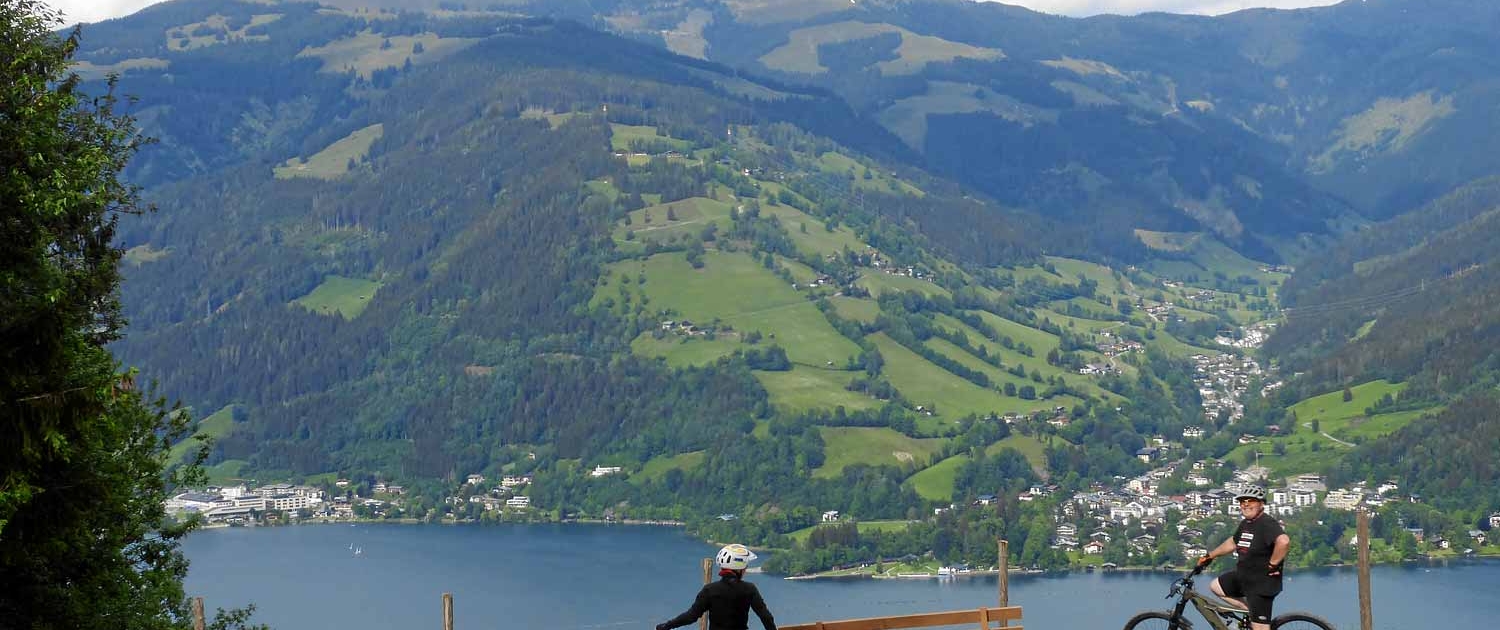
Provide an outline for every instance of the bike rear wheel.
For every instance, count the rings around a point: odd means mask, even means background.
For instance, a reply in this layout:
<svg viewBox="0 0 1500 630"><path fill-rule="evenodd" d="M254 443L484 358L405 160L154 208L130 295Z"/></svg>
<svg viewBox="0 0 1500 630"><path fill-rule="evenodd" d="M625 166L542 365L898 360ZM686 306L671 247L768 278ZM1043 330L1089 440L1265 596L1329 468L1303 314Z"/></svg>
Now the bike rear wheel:
<svg viewBox="0 0 1500 630"><path fill-rule="evenodd" d="M1326 620L1315 615L1297 612L1285 614L1274 618L1270 624L1271 630L1335 630L1334 626Z"/></svg>
<svg viewBox="0 0 1500 630"><path fill-rule="evenodd" d="M1170 613L1159 611L1151 611L1137 614L1126 623L1123 630L1185 630L1190 627L1187 623L1174 622ZM1295 630L1293 627L1287 630Z"/></svg>

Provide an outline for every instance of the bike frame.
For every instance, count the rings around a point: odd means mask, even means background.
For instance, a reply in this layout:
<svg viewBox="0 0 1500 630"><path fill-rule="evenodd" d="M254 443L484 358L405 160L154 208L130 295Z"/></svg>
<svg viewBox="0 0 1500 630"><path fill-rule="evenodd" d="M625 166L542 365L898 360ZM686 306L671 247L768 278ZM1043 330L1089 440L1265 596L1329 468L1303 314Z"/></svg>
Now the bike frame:
<svg viewBox="0 0 1500 630"><path fill-rule="evenodd" d="M1194 589L1194 577L1202 572L1202 567L1198 567L1175 583L1172 592L1168 597L1180 595L1172 613L1172 620L1185 622L1190 626L1183 613L1190 602L1203 618L1216 630L1232 630L1221 615L1227 615L1236 620L1238 626L1248 627L1248 612L1222 605L1211 600Z"/></svg>

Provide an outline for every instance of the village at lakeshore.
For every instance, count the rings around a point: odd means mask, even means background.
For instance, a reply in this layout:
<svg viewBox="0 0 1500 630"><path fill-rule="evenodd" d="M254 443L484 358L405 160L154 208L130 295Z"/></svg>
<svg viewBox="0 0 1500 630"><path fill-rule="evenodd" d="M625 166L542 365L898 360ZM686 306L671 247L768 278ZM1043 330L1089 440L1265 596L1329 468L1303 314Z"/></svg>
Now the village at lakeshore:
<svg viewBox="0 0 1500 630"><path fill-rule="evenodd" d="M702 580L701 562L717 548L689 536L681 528L594 524L505 524L492 527L342 523L306 526L217 528L191 534L183 545L191 564L186 584L189 595L204 598L208 609L256 604L256 618L281 630L353 627L375 630L439 626L442 593L452 593L458 628L647 628L686 609ZM939 579L834 579L789 581L762 574L748 577L760 587L780 624L965 609L997 605L997 579L992 575ZM1500 578L1500 560L1457 559L1379 565L1372 569L1375 628L1487 627L1492 619L1492 587ZM1181 573L1166 571L1073 572L1010 576L1009 603L1023 607L1025 628L1117 628L1136 611L1165 608L1168 584ZM1277 601L1277 611L1308 610L1324 616L1342 630L1359 627L1356 570L1348 568L1289 569L1285 593Z"/></svg>

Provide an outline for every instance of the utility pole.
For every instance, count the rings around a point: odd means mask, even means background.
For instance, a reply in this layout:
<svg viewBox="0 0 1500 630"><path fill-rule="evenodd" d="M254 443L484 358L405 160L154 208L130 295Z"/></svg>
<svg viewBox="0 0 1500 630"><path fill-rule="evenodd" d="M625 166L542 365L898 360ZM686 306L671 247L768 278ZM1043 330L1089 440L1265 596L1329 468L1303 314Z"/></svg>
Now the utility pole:
<svg viewBox="0 0 1500 630"><path fill-rule="evenodd" d="M1373 624L1370 567L1370 515L1368 511L1362 509L1357 512L1358 560L1358 592L1361 630L1373 630Z"/></svg>
<svg viewBox="0 0 1500 630"><path fill-rule="evenodd" d="M999 606L1003 608L1009 606L1008 585L1008 541L1001 538L998 542L998 600ZM1008 621L1003 619L1000 622L1000 627L1008 626Z"/></svg>

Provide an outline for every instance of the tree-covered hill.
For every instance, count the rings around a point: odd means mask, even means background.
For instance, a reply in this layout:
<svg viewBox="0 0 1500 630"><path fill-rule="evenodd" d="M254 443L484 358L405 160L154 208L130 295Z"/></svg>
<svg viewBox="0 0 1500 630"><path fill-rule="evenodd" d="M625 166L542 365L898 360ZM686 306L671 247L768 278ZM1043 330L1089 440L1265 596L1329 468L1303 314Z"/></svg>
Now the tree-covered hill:
<svg viewBox="0 0 1500 630"><path fill-rule="evenodd" d="M1154 446L1200 458L1227 456L1245 440L1269 435L1295 400L1354 379L1390 378L1431 406L1478 386L1494 330L1488 182L1479 182L1416 213L1367 228L1291 279L1273 257L1328 240L1349 207L1288 163L1297 153L1230 105L1187 106L1170 76L1069 53L1043 35L1077 28L1128 43L1166 22L1190 31L1215 21L1063 21L1012 8L943 3L875 4L853 10L900 21L902 30L848 26L843 5L811 3L795 19L780 20L787 2L724 18L727 5L662 3L625 21L633 2L531 5L411 12L339 10L300 3L181 0L87 29L76 69L95 90L115 71L144 132L158 139L128 171L160 211L121 222L128 332L112 349L193 409L230 411L209 461L217 478L391 480L411 485L407 516L478 511L441 502L467 474L532 474L536 513L686 519L715 534L772 543L834 509L864 519L916 519L987 493L1009 498L1037 483L1078 491L1156 466ZM993 533L1031 536L1048 507L1007 505L934 523L913 541L941 540L954 558L993 553ZM1209 358L1243 349L1284 300L1294 304L1268 356L1305 375L1268 401L1259 388L1277 377L1239 360ZM675 55L682 44L642 37L684 7L717 16L702 27L709 55ZM942 16L1047 25L995 55ZM1423 317L1415 301L1386 300L1425 278L1443 310ZM839 77L805 76L764 62L833 64ZM1027 562L1061 563L1037 537ZM812 45L812 57L772 53L790 41ZM869 37L818 40L843 28ZM1429 226L1426 240L1409 238L1411 225ZM908 53L953 57L917 64Z"/></svg>
<svg viewBox="0 0 1500 630"><path fill-rule="evenodd" d="M1417 210L1352 234L1322 255L1310 259L1287 281L1282 298L1289 306L1286 324L1271 339L1266 350L1283 361L1287 369L1308 372L1302 382L1313 390L1379 378L1401 381L1414 378L1422 385L1408 394L1438 398L1470 388L1494 383L1497 364L1491 341L1500 330L1494 307L1500 284L1493 241L1500 232L1500 181L1492 177L1469 184Z"/></svg>

